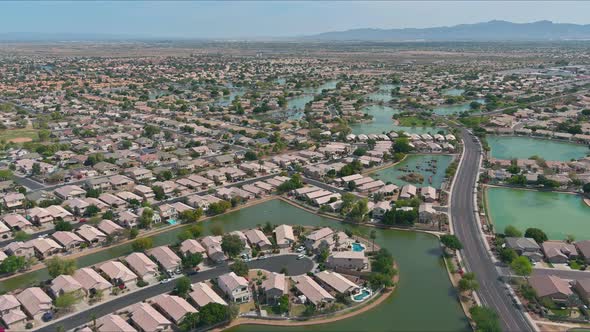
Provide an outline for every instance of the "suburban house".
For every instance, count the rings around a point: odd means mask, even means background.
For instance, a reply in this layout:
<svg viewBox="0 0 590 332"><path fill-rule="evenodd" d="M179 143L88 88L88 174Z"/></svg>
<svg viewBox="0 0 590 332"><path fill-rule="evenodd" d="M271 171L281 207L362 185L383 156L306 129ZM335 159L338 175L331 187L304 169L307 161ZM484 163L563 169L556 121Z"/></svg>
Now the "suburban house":
<svg viewBox="0 0 590 332"><path fill-rule="evenodd" d="M318 230L314 231L308 235L307 235L304 243L306 248L313 251L318 250L322 241L326 239L331 238L334 232L331 228L325 227Z"/></svg>
<svg viewBox="0 0 590 332"><path fill-rule="evenodd" d="M80 187L75 185L67 185L58 188L53 191L56 195L56 196L63 200L69 200L75 198L84 198L87 192Z"/></svg>
<svg viewBox="0 0 590 332"><path fill-rule="evenodd" d="M547 298L555 302L559 303L563 303L567 302L569 296L573 294L568 281L565 280L553 275L534 275L529 278L529 283L536 293L538 298L541 299Z"/></svg>
<svg viewBox="0 0 590 332"><path fill-rule="evenodd" d="M58 253L63 249L57 242L50 238L36 238L28 241L33 247L35 251L35 255L40 259L44 259Z"/></svg>
<svg viewBox="0 0 590 332"><path fill-rule="evenodd" d="M576 280L576 281L573 288L579 296L584 302L584 303L589 304L590 302L590 278L583 278L585 279L580 279Z"/></svg>
<svg viewBox="0 0 590 332"><path fill-rule="evenodd" d="M576 247L572 244L567 243L563 241L544 241L541 245L542 250L546 257L547 261L553 264L564 264L568 262L570 258L577 258L577 252Z"/></svg>
<svg viewBox="0 0 590 332"><path fill-rule="evenodd" d="M91 245L98 244L105 242L107 236L102 232L96 228L92 226L88 225L81 225L76 232L82 238L87 242L91 244Z"/></svg>
<svg viewBox="0 0 590 332"><path fill-rule="evenodd" d="M131 313L131 320L134 326L136 326L139 330L145 332L154 332L167 331L171 330L172 323L150 305L146 303L140 303L133 306Z"/></svg>
<svg viewBox="0 0 590 332"><path fill-rule="evenodd" d="M185 255L188 253L194 254L197 253L205 254L206 253L206 249L196 240L192 239L188 239L184 241L183 241L180 246L180 252L184 254Z"/></svg>
<svg viewBox="0 0 590 332"><path fill-rule="evenodd" d="M29 222L26 218L19 214L9 214L2 217L2 221L8 225L12 230L17 231L29 231L31 230L33 225Z"/></svg>
<svg viewBox="0 0 590 332"><path fill-rule="evenodd" d="M154 298L152 302L155 308L159 310L165 317L169 319L176 324L180 323L188 313L196 313L197 311L194 307L187 302L184 298L177 296L165 294L162 294Z"/></svg>
<svg viewBox="0 0 590 332"><path fill-rule="evenodd" d="M88 294L93 294L99 291L104 291L109 289L113 286L110 283L94 270L91 268L88 267L79 269L75 272L73 276Z"/></svg>
<svg viewBox="0 0 590 332"><path fill-rule="evenodd" d="M520 255L527 257L532 261L536 262L541 261L543 257L540 246L536 243L535 239L522 237L518 238L512 237L507 237L505 240L506 247L514 250Z"/></svg>
<svg viewBox="0 0 590 332"><path fill-rule="evenodd" d="M52 236L66 251L71 250L75 248L79 248L82 243L86 242L76 234L72 232L66 231L57 231L52 234Z"/></svg>
<svg viewBox="0 0 590 332"><path fill-rule="evenodd" d="M201 308L202 307L209 303L217 303L223 305L228 305L210 286L203 282L199 282L192 285L192 291L189 296L197 307Z"/></svg>
<svg viewBox="0 0 590 332"><path fill-rule="evenodd" d="M244 232L244 233L251 245L257 247L261 250L267 250L271 249L272 245L270 241L263 232L258 229L251 229Z"/></svg>
<svg viewBox="0 0 590 332"><path fill-rule="evenodd" d="M116 236L122 233L124 229L120 226L112 221L107 219L103 219L98 225L98 229L104 233L104 234L112 236Z"/></svg>
<svg viewBox="0 0 590 332"><path fill-rule="evenodd" d="M24 311L29 317L36 320L40 320L44 314L51 311L52 307L52 300L41 288L37 287L32 287L26 289L17 295L15 296L21 304Z"/></svg>
<svg viewBox="0 0 590 332"><path fill-rule="evenodd" d="M50 288L51 294L56 298L61 295L68 293L76 293L82 296L86 296L86 293L82 286L73 276L67 275L60 275L52 280Z"/></svg>
<svg viewBox="0 0 590 332"><path fill-rule="evenodd" d="M170 274L175 274L181 270L181 258L176 255L168 246L162 246L151 249L147 254L154 258L159 265L167 272Z"/></svg>
<svg viewBox="0 0 590 332"><path fill-rule="evenodd" d="M586 263L590 263L590 240L582 240L584 241L579 241L575 243L575 246L580 254L584 259Z"/></svg>
<svg viewBox="0 0 590 332"><path fill-rule="evenodd" d="M283 224L276 227L273 232L274 233L277 245L281 248L287 248L291 246L295 241L296 240L294 235L292 226Z"/></svg>
<svg viewBox="0 0 590 332"><path fill-rule="evenodd" d="M5 294L0 296L0 318L5 326L9 329L15 329L16 331L17 326L25 322L27 318L26 314L22 311L20 302L18 300L14 295Z"/></svg>
<svg viewBox="0 0 590 332"><path fill-rule="evenodd" d="M120 315L110 314L97 320L98 332L111 332L115 331L126 332L133 332L138 331L132 326L124 319Z"/></svg>
<svg viewBox="0 0 590 332"><path fill-rule="evenodd" d="M125 261L133 272L144 281L148 281L153 279L157 279L159 272L157 263L153 262L148 256L143 253L136 252L129 255L125 258Z"/></svg>
<svg viewBox="0 0 590 332"><path fill-rule="evenodd" d="M359 286L354 283L337 272L322 271L315 274L315 277L321 281L321 284L325 285L339 293L346 294L351 294L354 290L359 289Z"/></svg>
<svg viewBox="0 0 590 332"><path fill-rule="evenodd" d="M251 296L250 291L248 285L248 281L244 278L235 274L234 271L226 274L219 276L218 281L218 285L223 292L228 296L231 301L241 303L250 301Z"/></svg>
<svg viewBox="0 0 590 332"><path fill-rule="evenodd" d="M273 304L277 302L279 298L288 293L288 289L285 275L283 274L273 272L269 274L267 279L262 282L261 286L264 292L265 297L268 304Z"/></svg>
<svg viewBox="0 0 590 332"><path fill-rule="evenodd" d="M201 243L207 251L207 257L214 262L220 262L226 260L227 258L221 247L222 236L206 236L201 239Z"/></svg>
<svg viewBox="0 0 590 332"><path fill-rule="evenodd" d="M368 268L368 259L362 251L338 251L330 254L328 258L326 263L328 267L335 269L337 268L353 270L360 270Z"/></svg>
<svg viewBox="0 0 590 332"><path fill-rule="evenodd" d="M137 276L126 266L122 263L118 261L109 261L99 266L98 270L108 277L108 278L113 285L134 285L137 281Z"/></svg>
<svg viewBox="0 0 590 332"><path fill-rule="evenodd" d="M298 292L305 296L306 301L310 302L312 304L317 307L321 307L326 304L334 302L335 298L310 277L306 275L301 275L303 276L292 277L292 279L295 283L295 287L297 288Z"/></svg>

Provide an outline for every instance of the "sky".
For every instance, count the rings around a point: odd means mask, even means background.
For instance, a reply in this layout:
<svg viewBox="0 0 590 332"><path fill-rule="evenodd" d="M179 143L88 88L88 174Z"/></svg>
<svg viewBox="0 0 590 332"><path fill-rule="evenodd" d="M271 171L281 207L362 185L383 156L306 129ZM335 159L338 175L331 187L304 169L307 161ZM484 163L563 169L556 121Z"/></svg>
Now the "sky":
<svg viewBox="0 0 590 332"><path fill-rule="evenodd" d="M496 19L522 23L543 20L565 23L590 24L590 2L510 1L467 1L362 2L346 1L264 1L254 2L240 1L236 2L228 1L127 1L0 1L0 34L18 32L59 34L63 33L120 35L150 37L231 39L299 36L358 28L417 28L482 22Z"/></svg>

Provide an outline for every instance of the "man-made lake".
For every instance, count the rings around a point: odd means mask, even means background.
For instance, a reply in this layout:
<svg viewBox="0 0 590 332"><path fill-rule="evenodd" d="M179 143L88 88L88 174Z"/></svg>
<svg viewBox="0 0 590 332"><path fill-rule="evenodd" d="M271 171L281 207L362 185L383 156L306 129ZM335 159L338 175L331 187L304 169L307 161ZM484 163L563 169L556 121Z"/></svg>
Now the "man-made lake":
<svg viewBox="0 0 590 332"><path fill-rule="evenodd" d="M567 161L580 158L590 154L590 150L587 146L571 143L558 141L517 136L500 136L490 135L486 137L491 150L491 157L499 159L527 159L532 156L536 155L550 161Z"/></svg>
<svg viewBox="0 0 590 332"><path fill-rule="evenodd" d="M400 272L400 282L394 294L379 306L363 314L338 322L316 326L285 329L289 331L359 331L366 330L367 322L371 321L371 331L469 331L466 319L457 300L457 295L448 278L444 264L441 259L441 251L438 240L433 236L421 233L375 229L377 233L375 243L392 252L399 266ZM203 222L206 234L212 224L221 225L225 232L242 229L252 228L269 221L274 224L293 224L319 226L328 226L338 229L352 228L367 235L371 228L355 225L346 226L337 221L321 217L290 205L279 200L273 200L255 206L213 218ZM106 251L78 259L78 267L86 266L131 253L131 245L122 245ZM177 236L184 228L180 228L154 236L154 246L176 243ZM25 286L34 279L31 274L1 283L3 291ZM237 331L277 331L283 329L278 327L245 326L233 329ZM48 277L46 271L36 274L42 280ZM428 319L423 318L428 312Z"/></svg>
<svg viewBox="0 0 590 332"><path fill-rule="evenodd" d="M443 92L443 95L452 96L458 96L462 95L465 90L463 89L459 89L451 88L453 89L448 89Z"/></svg>
<svg viewBox="0 0 590 332"><path fill-rule="evenodd" d="M513 225L523 232L530 227L535 227L544 231L550 239L559 240L565 239L567 235L574 235L576 240L585 240L590 239L590 207L586 206L582 199L576 195L551 192L543 192L505 188L498 188L492 187L487 189L488 212L495 227L495 231L501 233L509 225Z"/></svg>
<svg viewBox="0 0 590 332"><path fill-rule="evenodd" d="M391 95L391 91L395 88L400 86L401 85L391 84L382 84L379 86L379 90L368 95L367 94L367 99L376 102L384 102L386 103L393 99Z"/></svg>
<svg viewBox="0 0 590 332"><path fill-rule="evenodd" d="M393 114L399 113L399 111L390 107L381 105L371 105L362 109L364 113L373 116L372 120L365 122L351 124L352 133L356 135L361 134L375 134L388 133L392 131L405 131L405 132L421 134L428 133L436 133L443 129L431 127L413 127L399 126L395 125L392 118Z"/></svg>
<svg viewBox="0 0 590 332"><path fill-rule="evenodd" d="M396 165L376 172L371 174L372 177L379 179L385 182L390 182L399 186L407 184L412 184L419 187L430 186L440 189L441 185L445 178L445 172L452 160L452 156L446 155L408 155L405 160ZM399 178L402 176L412 172L422 174L424 180L420 183L410 183Z"/></svg>
<svg viewBox="0 0 590 332"><path fill-rule="evenodd" d="M464 103L452 105L442 105L438 107L433 109L433 112L438 115L449 115L456 114L471 110L470 101ZM481 104L485 104L485 99L477 99L475 101Z"/></svg>

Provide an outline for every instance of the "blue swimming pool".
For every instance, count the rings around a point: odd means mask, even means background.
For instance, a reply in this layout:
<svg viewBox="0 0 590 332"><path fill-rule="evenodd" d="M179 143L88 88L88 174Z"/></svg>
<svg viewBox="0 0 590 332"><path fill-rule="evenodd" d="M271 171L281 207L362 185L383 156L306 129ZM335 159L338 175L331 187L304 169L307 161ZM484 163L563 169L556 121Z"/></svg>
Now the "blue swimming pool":
<svg viewBox="0 0 590 332"><path fill-rule="evenodd" d="M364 250L365 248L362 244L358 243L353 243L352 246L352 251L359 252Z"/></svg>
<svg viewBox="0 0 590 332"><path fill-rule="evenodd" d="M169 219L168 222L170 225L174 225L178 223L177 222L175 219Z"/></svg>
<svg viewBox="0 0 590 332"><path fill-rule="evenodd" d="M357 302L361 302L363 301L372 295L372 291L366 288L362 288L357 294L352 295L353 300Z"/></svg>

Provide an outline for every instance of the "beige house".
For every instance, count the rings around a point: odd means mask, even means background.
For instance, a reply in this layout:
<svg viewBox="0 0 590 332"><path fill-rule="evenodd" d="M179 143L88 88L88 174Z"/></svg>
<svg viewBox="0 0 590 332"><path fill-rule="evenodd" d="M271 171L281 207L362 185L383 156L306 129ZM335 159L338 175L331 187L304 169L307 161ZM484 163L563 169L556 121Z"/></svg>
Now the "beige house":
<svg viewBox="0 0 590 332"><path fill-rule="evenodd" d="M87 242L91 244L91 245L98 244L102 243L106 241L106 235L95 227L88 225L81 225L76 232L82 238Z"/></svg>
<svg viewBox="0 0 590 332"><path fill-rule="evenodd" d="M333 268L339 268L353 270L360 270L368 268L368 259L365 255L363 251L339 251L337 252L333 252L328 258L326 263L328 267Z"/></svg>
<svg viewBox="0 0 590 332"><path fill-rule="evenodd" d="M57 231L52 234L52 236L60 245L64 247L65 250L71 250L75 248L79 248L81 244L86 242L76 234L72 232L66 231Z"/></svg>
<svg viewBox="0 0 590 332"><path fill-rule="evenodd" d="M133 307L131 315L131 319L134 326L136 326L139 331L148 332L171 331L172 323L150 305L146 303L139 303Z"/></svg>
<svg viewBox="0 0 590 332"><path fill-rule="evenodd" d="M136 332L137 330L121 317L118 315L112 314L103 317L97 320L97 326L99 326L98 331L101 332Z"/></svg>
<svg viewBox="0 0 590 332"><path fill-rule="evenodd" d="M36 320L40 320L43 315L44 314L52 309L52 300L41 288L37 287L32 287L26 289L17 295L15 296L21 304L24 311L29 317Z"/></svg>
<svg viewBox="0 0 590 332"><path fill-rule="evenodd" d="M137 281L137 275L132 272L129 268L122 263L118 261L109 261L99 266L98 269L106 275L113 285L134 285Z"/></svg>
<svg viewBox="0 0 590 332"><path fill-rule="evenodd" d="M287 248L291 246L296 240L294 235L292 226L283 224L276 227L273 232L274 233L277 245L282 248Z"/></svg>
<svg viewBox="0 0 590 332"><path fill-rule="evenodd" d="M153 299L153 303L154 307L160 311L165 317L169 319L176 324L180 323L188 313L196 313L197 311L194 307L189 304L185 299L178 296L170 295L166 294L162 294Z"/></svg>
<svg viewBox="0 0 590 332"><path fill-rule="evenodd" d="M26 314L22 311L20 301L13 295L4 294L6 295L0 295L0 317L4 325L9 329L16 329L16 327L25 322L27 318Z"/></svg>
<svg viewBox="0 0 590 332"><path fill-rule="evenodd" d="M348 294L359 288L359 286L354 283L340 274L335 272L325 271L321 271L314 276L321 281L321 284L325 285L339 293Z"/></svg>
<svg viewBox="0 0 590 332"><path fill-rule="evenodd" d="M331 295L316 282L307 275L301 275L303 276L292 277L292 279L295 283L295 286L300 293L305 296L305 297L309 302L317 307L320 307L328 303L331 303L335 301L335 298Z"/></svg>
<svg viewBox="0 0 590 332"><path fill-rule="evenodd" d="M148 256L143 253L136 252L131 254L125 258L126 263L129 265L130 269L134 271L136 275L140 277L144 281L148 282L149 280L156 279L159 275L158 265L149 258Z"/></svg>
<svg viewBox="0 0 590 332"><path fill-rule="evenodd" d="M57 297L66 293L77 293L85 297L86 293L82 286L73 276L67 275L61 275L52 280L50 288L51 293L53 297Z"/></svg>
<svg viewBox="0 0 590 332"><path fill-rule="evenodd" d="M199 253L203 254L206 253L206 249L196 240L192 239L187 239L181 243L180 250L183 254L191 253L192 254Z"/></svg>
<svg viewBox="0 0 590 332"><path fill-rule="evenodd" d="M248 285L248 281L244 278L235 274L234 271L226 274L219 276L218 281L218 285L221 290L228 296L231 301L240 303L249 302L251 297L250 291Z"/></svg>
<svg viewBox="0 0 590 332"><path fill-rule="evenodd" d="M222 299L210 286L203 282L199 282L192 285L192 291L189 296L197 307L201 308L209 303L217 303L223 305L227 305L227 302Z"/></svg>
<svg viewBox="0 0 590 332"><path fill-rule="evenodd" d="M82 287L88 294L92 294L98 291L105 291L111 288L112 286L110 283L94 270L91 268L88 267L79 269L74 273L73 277L79 282Z"/></svg>
<svg viewBox="0 0 590 332"><path fill-rule="evenodd" d="M167 246L162 246L151 249L148 254L154 258L161 267L170 274L174 274L180 272L182 260Z"/></svg>

